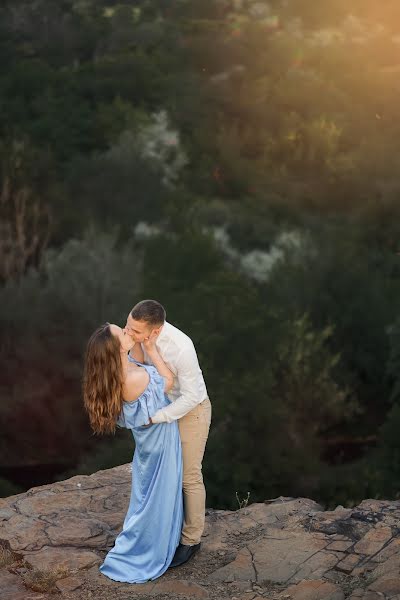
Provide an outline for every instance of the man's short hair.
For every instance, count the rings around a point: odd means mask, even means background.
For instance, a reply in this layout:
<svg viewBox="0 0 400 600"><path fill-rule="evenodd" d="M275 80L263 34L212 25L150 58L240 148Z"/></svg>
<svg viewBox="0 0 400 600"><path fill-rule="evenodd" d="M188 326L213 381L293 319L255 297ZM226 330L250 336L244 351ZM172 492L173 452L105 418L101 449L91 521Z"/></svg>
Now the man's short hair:
<svg viewBox="0 0 400 600"><path fill-rule="evenodd" d="M144 321L149 324L153 326L158 326L163 325L166 319L166 312L163 306L158 302L154 300L148 299L150 300L143 300L136 304L131 311L131 317L135 320L140 321Z"/></svg>

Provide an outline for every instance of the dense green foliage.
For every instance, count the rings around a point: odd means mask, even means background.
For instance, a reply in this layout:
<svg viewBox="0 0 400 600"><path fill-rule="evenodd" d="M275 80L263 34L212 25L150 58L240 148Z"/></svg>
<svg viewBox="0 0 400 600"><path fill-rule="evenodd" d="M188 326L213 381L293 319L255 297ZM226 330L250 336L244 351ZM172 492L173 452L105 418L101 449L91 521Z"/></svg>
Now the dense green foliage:
<svg viewBox="0 0 400 600"><path fill-rule="evenodd" d="M130 460L133 440L125 431L100 441L92 436L81 404L80 385L83 349L92 329L105 320L123 323L131 306L142 297L155 297L166 305L169 320L194 338L213 405L213 423L204 466L210 505L235 507L235 494L255 501L278 495L306 495L330 504L351 504L366 496L391 497L398 495L400 480L400 317L399 122L398 49L400 41L400 9L394 0L377 9L376 0L353 1L351 13L345 0L271 0L267 3L226 0L131 1L81 0L7 0L0 17L0 196L1 404L0 467L59 464L59 476L91 472ZM0 477L0 494L11 494L17 488Z"/></svg>

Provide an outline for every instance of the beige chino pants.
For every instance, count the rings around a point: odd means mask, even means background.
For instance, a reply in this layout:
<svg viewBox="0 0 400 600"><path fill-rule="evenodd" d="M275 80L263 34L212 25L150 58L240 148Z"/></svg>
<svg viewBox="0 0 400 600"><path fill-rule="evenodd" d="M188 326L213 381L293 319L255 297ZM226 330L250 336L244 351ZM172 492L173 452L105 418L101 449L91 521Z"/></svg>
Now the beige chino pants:
<svg viewBox="0 0 400 600"><path fill-rule="evenodd" d="M178 420L181 440L183 460L183 485L184 507L184 521L180 543L187 545L198 544L204 531L206 494L202 473L202 463L210 426L212 409L210 400L207 398L183 417Z"/></svg>

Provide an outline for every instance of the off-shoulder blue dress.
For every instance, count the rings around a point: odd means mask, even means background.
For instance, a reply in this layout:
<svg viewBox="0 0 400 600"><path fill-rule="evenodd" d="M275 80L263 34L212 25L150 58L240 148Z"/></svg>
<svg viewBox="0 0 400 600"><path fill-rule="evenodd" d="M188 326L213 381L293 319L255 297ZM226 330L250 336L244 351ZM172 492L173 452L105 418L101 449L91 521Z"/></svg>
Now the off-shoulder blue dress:
<svg viewBox="0 0 400 600"><path fill-rule="evenodd" d="M183 520L182 476L182 461L181 446L177 421L157 424L145 427L150 418L157 410L171 404L164 392L164 380L153 366L145 365L129 359L148 371L149 385L136 401L123 403L123 408L117 422L119 426L131 429L135 442L135 449L132 464L132 484L130 502L121 533L117 536L114 546L108 553L103 563L99 568L102 574L115 581L133 583L143 583L161 576L169 567L180 539Z"/></svg>

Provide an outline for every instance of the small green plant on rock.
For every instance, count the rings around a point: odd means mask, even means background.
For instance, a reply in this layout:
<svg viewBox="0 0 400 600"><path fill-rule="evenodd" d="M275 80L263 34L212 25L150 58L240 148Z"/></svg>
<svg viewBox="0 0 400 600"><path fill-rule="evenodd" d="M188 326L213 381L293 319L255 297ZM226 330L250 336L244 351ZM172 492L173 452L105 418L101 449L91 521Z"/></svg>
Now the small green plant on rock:
<svg viewBox="0 0 400 600"><path fill-rule="evenodd" d="M249 500L250 496L250 492L247 492L247 497L242 499L242 501L239 497L238 492L236 492L236 498L240 509L247 507Z"/></svg>

